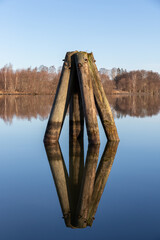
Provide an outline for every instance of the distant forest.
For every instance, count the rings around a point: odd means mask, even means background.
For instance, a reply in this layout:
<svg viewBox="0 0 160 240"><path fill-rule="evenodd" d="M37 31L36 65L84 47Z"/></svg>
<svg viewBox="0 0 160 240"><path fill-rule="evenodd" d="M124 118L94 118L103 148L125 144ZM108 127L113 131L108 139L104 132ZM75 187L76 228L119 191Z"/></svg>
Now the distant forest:
<svg viewBox="0 0 160 240"><path fill-rule="evenodd" d="M4 67L0 69L0 94L55 94L56 89L58 81L60 77L61 71L60 67L57 72L54 66L48 67L42 65L39 67L17 70L13 70L12 66L13 65L9 64L4 66ZM133 71L127 72L126 70L118 68L112 68L110 71L104 68L100 68L99 72L106 94L116 94L120 93L133 94L145 94L160 95L160 74L155 72L142 70Z"/></svg>

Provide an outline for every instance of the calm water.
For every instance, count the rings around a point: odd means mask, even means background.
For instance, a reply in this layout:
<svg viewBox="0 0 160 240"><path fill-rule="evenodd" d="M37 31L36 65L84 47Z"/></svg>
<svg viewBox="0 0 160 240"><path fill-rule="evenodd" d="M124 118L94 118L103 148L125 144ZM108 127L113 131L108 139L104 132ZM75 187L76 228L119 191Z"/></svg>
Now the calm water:
<svg viewBox="0 0 160 240"><path fill-rule="evenodd" d="M52 96L34 97L10 97L0 98L0 124L1 128L0 141L1 150L0 155L0 239L4 240L35 239L96 239L151 239L160 240L160 146L160 99L156 97L129 97L109 98L114 114L120 138L119 146L106 146L107 141L100 123L99 122L101 142L100 149L89 149L86 136L84 140L84 151L83 145L79 146L71 153L72 145L69 152L68 116L66 118L60 139L60 146L53 151L44 147L43 138L52 102ZM73 209L72 223L85 229L73 229L65 225L69 222L67 217L62 218L69 204ZM90 222L91 227L85 227L84 206L88 209L91 217ZM74 174L76 175L77 164L79 164L79 178L78 183L74 185ZM79 196L85 200L76 203ZM99 163L99 167L96 174L96 167ZM78 204L80 210L75 210ZM83 186L80 191L79 185ZM68 190L69 185L72 191ZM55 160L55 150L57 159Z"/></svg>

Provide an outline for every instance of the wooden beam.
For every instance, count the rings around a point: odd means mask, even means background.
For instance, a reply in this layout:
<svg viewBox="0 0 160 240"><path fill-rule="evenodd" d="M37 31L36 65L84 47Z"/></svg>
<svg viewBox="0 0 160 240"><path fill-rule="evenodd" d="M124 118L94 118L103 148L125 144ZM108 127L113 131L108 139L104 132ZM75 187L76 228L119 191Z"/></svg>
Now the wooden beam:
<svg viewBox="0 0 160 240"><path fill-rule="evenodd" d="M78 76L81 94L82 102L83 106L83 110L86 122L86 126L87 130L88 140L90 144L100 144L100 140L99 133L97 118L93 92L92 81L90 74L88 62L88 56L86 52L79 52L75 54L75 59Z"/></svg>
<svg viewBox="0 0 160 240"><path fill-rule="evenodd" d="M73 54L72 59L71 77L72 79L72 96L70 101L69 112L69 137L70 141L75 141L75 140L83 138L84 124L84 117L82 103L79 85L76 67L75 62L75 58Z"/></svg>
<svg viewBox="0 0 160 240"><path fill-rule="evenodd" d="M97 68L95 62L94 58L93 53L89 53L91 54L88 54L89 65L90 73L92 78L93 90L95 98L96 104L97 109L103 126L104 130L108 140L111 141L119 141L118 133L117 130L112 113L110 106L104 91L100 76Z"/></svg>
<svg viewBox="0 0 160 240"><path fill-rule="evenodd" d="M63 123L67 110L71 96L71 81L72 79L70 77L71 61L71 57L74 53L78 52L76 51L72 52L67 52L66 55L61 74L56 93L55 97L51 111L48 123L45 134L44 141L44 142L49 143L54 143L58 141L62 127Z"/></svg>

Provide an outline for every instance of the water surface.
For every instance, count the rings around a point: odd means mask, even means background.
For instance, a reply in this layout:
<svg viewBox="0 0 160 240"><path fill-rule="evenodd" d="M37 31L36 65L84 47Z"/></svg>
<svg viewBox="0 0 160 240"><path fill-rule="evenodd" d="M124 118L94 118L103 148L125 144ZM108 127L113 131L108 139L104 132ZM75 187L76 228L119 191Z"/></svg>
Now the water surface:
<svg viewBox="0 0 160 240"><path fill-rule="evenodd" d="M127 98L128 97L109 98L114 114L120 138L120 142L105 185L103 194L101 196L91 227L87 226L82 229L73 229L70 227L66 227L61 206L54 181L52 168L47 156L43 142L43 138L52 102L52 96L44 97L37 96L17 97L7 96L0 99L1 108L0 117L1 115L0 124L1 128L0 145L1 146L0 157L0 238L5 240L14 239L83 239L87 238L92 239L151 239L160 239L160 232L159 228L160 216L160 149L159 145L160 129L159 125L160 121L160 111L159 98L155 97L150 98L146 96L142 98L134 96ZM60 139L60 147L68 176L71 170L69 164L69 150L68 117L66 118ZM97 167L101 162L107 141L99 120L101 144L97 161ZM87 157L88 146L87 139L85 136L84 143L84 164ZM96 166L92 171L96 173ZM104 179L102 175L100 179Z"/></svg>

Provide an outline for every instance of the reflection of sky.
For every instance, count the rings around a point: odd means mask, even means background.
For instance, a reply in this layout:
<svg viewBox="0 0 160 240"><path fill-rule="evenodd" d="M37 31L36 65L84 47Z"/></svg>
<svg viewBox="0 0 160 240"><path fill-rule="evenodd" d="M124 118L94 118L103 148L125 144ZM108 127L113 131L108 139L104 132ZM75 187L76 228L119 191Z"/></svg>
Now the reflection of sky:
<svg viewBox="0 0 160 240"><path fill-rule="evenodd" d="M92 239L135 239L157 239L159 232L159 222L160 210L159 206L160 198L159 188L160 178L160 164L159 159L160 153L159 142L160 130L159 125L160 119L160 115L143 119L128 117L116 120L116 124L119 131L120 141L117 154L112 167L111 172L99 205L92 228L88 228L83 230L73 230L65 228L56 191L50 169L43 144L43 138L47 122L33 119L30 121L13 119L13 125L7 125L0 120L1 129L0 144L1 148L0 157L0 238L5 240L12 239L55 239L83 239L87 238ZM65 161L68 161L68 139L67 132L68 126L66 121L61 137L60 142ZM101 152L102 154L105 137L101 132Z"/></svg>

